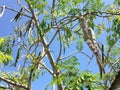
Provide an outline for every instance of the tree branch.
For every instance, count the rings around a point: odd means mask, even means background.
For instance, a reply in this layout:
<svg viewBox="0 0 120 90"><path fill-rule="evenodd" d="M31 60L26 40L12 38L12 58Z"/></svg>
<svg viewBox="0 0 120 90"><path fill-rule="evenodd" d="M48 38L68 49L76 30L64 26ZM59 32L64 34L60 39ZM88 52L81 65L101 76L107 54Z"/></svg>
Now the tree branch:
<svg viewBox="0 0 120 90"><path fill-rule="evenodd" d="M77 53L81 53L86 56L91 60L91 57L85 53L80 51L75 51L66 56L62 58L60 58L60 60L64 60L64 59L68 58Z"/></svg>
<svg viewBox="0 0 120 90"><path fill-rule="evenodd" d="M48 45L48 48L52 42L55 38L58 32L58 30L57 30L50 41Z"/></svg>
<svg viewBox="0 0 120 90"><path fill-rule="evenodd" d="M44 37L42 36L40 36L41 42L43 45L47 55L51 64L53 71L56 72L55 67L55 65L53 57L51 53L50 54L50 49L49 49L46 41ZM35 23L36 28L38 29L39 25L39 23L33 9L32 10L32 6L28 4L30 10L33 17L33 19Z"/></svg>
<svg viewBox="0 0 120 90"><path fill-rule="evenodd" d="M57 58L57 63L59 61L62 53L62 44L61 39L60 30L58 33L60 41L59 39L59 54Z"/></svg>
<svg viewBox="0 0 120 90"><path fill-rule="evenodd" d="M10 84L16 86L21 87L19 88L23 88L27 90L31 90L26 86L15 82L9 80L2 77L0 77L0 80Z"/></svg>
<svg viewBox="0 0 120 90"><path fill-rule="evenodd" d="M8 90L12 88L8 87L0 86L0 89L4 90Z"/></svg>
<svg viewBox="0 0 120 90"><path fill-rule="evenodd" d="M53 0L52 3L52 8L51 13L53 14L54 13L54 9L56 0Z"/></svg>
<svg viewBox="0 0 120 90"><path fill-rule="evenodd" d="M109 17L113 15L120 15L120 12L116 13L118 12L114 13L110 12L91 12L91 14L96 15L100 17ZM105 14L107 15L101 16L103 15L99 15L97 14L102 14L100 13Z"/></svg>
<svg viewBox="0 0 120 90"><path fill-rule="evenodd" d="M30 18L32 17L24 13L18 11L9 7L5 6L5 9L7 9L17 13L21 13L20 14L29 18ZM0 6L1 9L3 7L1 6Z"/></svg>
<svg viewBox="0 0 120 90"><path fill-rule="evenodd" d="M114 90L120 87L120 69L119 69L115 77L115 78L111 84L111 86L110 86L109 90Z"/></svg>

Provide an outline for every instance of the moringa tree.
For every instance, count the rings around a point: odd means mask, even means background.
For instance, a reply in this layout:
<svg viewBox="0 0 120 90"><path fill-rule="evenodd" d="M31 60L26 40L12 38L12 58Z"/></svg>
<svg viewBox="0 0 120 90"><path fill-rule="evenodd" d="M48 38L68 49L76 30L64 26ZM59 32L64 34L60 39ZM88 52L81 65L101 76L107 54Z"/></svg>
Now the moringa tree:
<svg viewBox="0 0 120 90"><path fill-rule="evenodd" d="M32 82L34 83L35 80L39 79L40 76L47 72L49 73L48 75L51 79L51 81L47 83L45 89L60 90L82 90L86 89L91 90L114 90L120 87L120 67L119 63L120 59L120 15L120 4L119 0L115 0L111 5L106 4L101 0L26 0L22 1L18 0L17 1L18 6L19 4L20 10L14 9L11 7L5 6L1 7L4 15L4 10L8 10L11 12L16 12L16 16L10 21L15 24L13 35L0 38L0 64L4 66L1 67L0 76L1 83L0 90L4 89L11 90L31 90ZM95 66L92 71L86 69L82 70L80 66L85 66L91 62L97 62L101 73L93 73ZM90 61L95 58L92 57L96 55L96 61ZM5 70L5 68L9 68L10 67L14 70ZM100 41L102 37L104 40ZM84 59L89 61L83 61ZM85 48L88 47L88 49Z"/></svg>

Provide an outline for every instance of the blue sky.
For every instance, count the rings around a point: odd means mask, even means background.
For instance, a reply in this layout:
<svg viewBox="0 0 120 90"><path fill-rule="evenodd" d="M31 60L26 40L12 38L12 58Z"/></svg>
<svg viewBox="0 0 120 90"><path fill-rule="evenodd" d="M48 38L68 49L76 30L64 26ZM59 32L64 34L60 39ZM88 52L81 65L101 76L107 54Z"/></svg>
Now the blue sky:
<svg viewBox="0 0 120 90"><path fill-rule="evenodd" d="M11 24L10 20L17 14L13 12L6 9L4 14L2 18L0 18L0 28L1 26L0 33L0 37L2 37L8 35L12 35L13 33L13 27L16 25L12 24ZM40 76L39 79L32 83L32 89L35 90L44 90L45 87L48 83L49 85L50 80L51 80L50 76L47 72L43 75L45 76ZM77 54L77 57L81 59L83 61L81 62L80 63L80 70L88 69L94 71L94 73L98 72L98 69L95 59L92 60L88 66L87 65L86 63L88 63L88 58L85 56L81 54ZM19 11L19 6L17 4L16 0L11 0L13 1L9 0L0 0L0 6L4 5L4 4L9 7L11 7L15 9L18 9ZM72 49L66 49L67 53L71 53L74 49L75 51L75 45L73 44L70 48ZM88 53L90 55L91 55L90 51L86 44L85 44L84 48L85 47L84 51ZM55 41L53 44L53 45L55 45L50 48L54 50L57 49L57 45ZM115 0L104 0L103 1L107 3L105 4L109 4ZM102 36L103 38L100 38L100 41L103 41L104 44L106 42L102 40L104 39L105 41L104 37L103 36L105 35ZM54 56L56 56L56 53L53 53ZM98 23L99 21L100 20L96 21ZM48 65L50 64L48 63L47 63Z"/></svg>

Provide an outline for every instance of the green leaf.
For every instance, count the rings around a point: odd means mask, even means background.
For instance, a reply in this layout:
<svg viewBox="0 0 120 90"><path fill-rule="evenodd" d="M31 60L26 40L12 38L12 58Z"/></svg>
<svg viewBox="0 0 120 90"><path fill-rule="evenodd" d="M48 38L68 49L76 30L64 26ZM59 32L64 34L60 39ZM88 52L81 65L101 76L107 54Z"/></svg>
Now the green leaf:
<svg viewBox="0 0 120 90"><path fill-rule="evenodd" d="M70 9L71 10L67 13L70 15L75 16L77 14L81 14L80 9L78 8L74 8Z"/></svg>
<svg viewBox="0 0 120 90"><path fill-rule="evenodd" d="M68 28L66 28L65 32L66 30L66 38L70 38L72 35L71 30Z"/></svg>
<svg viewBox="0 0 120 90"><path fill-rule="evenodd" d="M5 66L9 64L8 63L12 60L13 60L12 56L10 55L8 55L2 52L0 52L0 64L4 64Z"/></svg>
<svg viewBox="0 0 120 90"><path fill-rule="evenodd" d="M79 38L76 45L76 49L79 51L81 51L83 48L83 38Z"/></svg>
<svg viewBox="0 0 120 90"><path fill-rule="evenodd" d="M0 38L0 48L4 42L5 44L5 38Z"/></svg>

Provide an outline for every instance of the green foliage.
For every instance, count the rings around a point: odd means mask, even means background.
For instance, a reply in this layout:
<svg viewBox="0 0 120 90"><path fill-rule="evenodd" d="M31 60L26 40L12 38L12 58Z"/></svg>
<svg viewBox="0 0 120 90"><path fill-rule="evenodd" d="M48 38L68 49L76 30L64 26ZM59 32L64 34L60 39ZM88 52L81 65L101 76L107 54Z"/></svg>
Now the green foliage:
<svg viewBox="0 0 120 90"><path fill-rule="evenodd" d="M97 84L98 80L97 77L89 72L85 71L86 72L77 72L77 73L74 77L74 75L69 76L68 74L67 77L65 79L65 81L64 81L66 85L65 84L66 88L65 86L66 90L85 90L83 89L92 90L97 90L99 86Z"/></svg>
<svg viewBox="0 0 120 90"><path fill-rule="evenodd" d="M1 49L5 41L5 38L0 38L0 47Z"/></svg>
<svg viewBox="0 0 120 90"><path fill-rule="evenodd" d="M44 36L49 30L50 32L50 28L51 28L49 23L45 22L45 20L43 19L38 28L38 35L40 36Z"/></svg>
<svg viewBox="0 0 120 90"><path fill-rule="evenodd" d="M75 37L73 35L71 35L71 31L70 30L69 31L67 31L67 33L63 35L61 35L61 39L64 44L64 46L68 46L69 47L74 39L75 40ZM67 33L68 33L68 34ZM68 37L69 37L69 38Z"/></svg>
<svg viewBox="0 0 120 90"><path fill-rule="evenodd" d="M31 63L31 65L29 65L29 67L25 70L28 71L30 74L31 72L31 81L34 81L39 78L39 74L40 76L42 73L42 76L45 72L45 70L43 69L41 64L44 64L40 58L39 56L39 59L36 55L35 57L35 54L30 55L29 53L27 56L27 59L29 59ZM39 63L40 63L40 64L39 65Z"/></svg>
<svg viewBox="0 0 120 90"><path fill-rule="evenodd" d="M9 61L13 60L12 59L12 54L11 56L12 52L11 42L10 44L11 41L11 38L9 37L7 38L0 38L0 64L8 65Z"/></svg>
<svg viewBox="0 0 120 90"><path fill-rule="evenodd" d="M70 38L72 35L72 34L71 30L67 27L66 26L65 33L66 33L65 36L66 39Z"/></svg>
<svg viewBox="0 0 120 90"><path fill-rule="evenodd" d="M45 0L26 0L28 4L29 2L30 6L31 4L33 9L37 9L38 10L37 14L39 15L40 14L47 14L48 13L47 10L44 9L48 6L48 2Z"/></svg>
<svg viewBox="0 0 120 90"><path fill-rule="evenodd" d="M74 56L69 59L64 61L65 62L60 62L57 66L57 67L62 69L66 71L67 69L68 71L72 69L76 69L79 65L78 58L77 60L76 56Z"/></svg>
<svg viewBox="0 0 120 90"><path fill-rule="evenodd" d="M28 67L26 71L29 71L30 74L29 75L31 74L31 78L29 77L31 80L31 81L35 81L37 78L38 80L38 78L41 72L42 73L43 72L42 69L40 69L38 65L34 66L36 65L32 65Z"/></svg>
<svg viewBox="0 0 120 90"><path fill-rule="evenodd" d="M79 14L81 14L80 9L76 8L73 8L71 9L70 10L68 13L68 14L73 16Z"/></svg>
<svg viewBox="0 0 120 90"><path fill-rule="evenodd" d="M120 1L118 0L114 0L114 4L115 4L119 6L120 6Z"/></svg>
<svg viewBox="0 0 120 90"><path fill-rule="evenodd" d="M0 77L4 77L4 78L16 83L21 84L27 86L29 82L28 81L28 76L29 78L28 74L29 75L27 71L26 72L24 68L24 73L20 74L20 72L18 71L12 71L4 72L0 72Z"/></svg>
<svg viewBox="0 0 120 90"><path fill-rule="evenodd" d="M0 51L5 53L6 54L11 54L12 53L12 49L11 42L12 38L10 37L6 37L8 38L0 38Z"/></svg>
<svg viewBox="0 0 120 90"><path fill-rule="evenodd" d="M103 2L100 0L85 0L87 1L83 0L83 2L87 4L84 5L84 8L82 8L84 12L89 11L99 11L97 12L104 10L105 8L104 2ZM81 1L82 1L82 0L81 0Z"/></svg>
<svg viewBox="0 0 120 90"><path fill-rule="evenodd" d="M64 73L62 74L58 77L54 78L52 82L49 84L48 84L46 88L47 88L51 85L55 83L60 83L60 82L65 80L65 78L66 78L70 75L74 76L74 78L79 70L78 69L79 64L78 59L74 56L70 58L71 59L65 60L63 63L63 61L59 63L56 63L56 65L57 69L58 69L62 72Z"/></svg>
<svg viewBox="0 0 120 90"><path fill-rule="evenodd" d="M120 20L116 19L113 19L113 21L111 29L109 29L106 31L112 34L108 35L107 37L107 41L109 46L111 47L119 40L120 36ZM113 33L111 33L111 32L112 32Z"/></svg>
<svg viewBox="0 0 120 90"><path fill-rule="evenodd" d="M10 55L5 54L2 52L0 52L0 64L8 65L9 61L11 61L12 60L12 56Z"/></svg>
<svg viewBox="0 0 120 90"><path fill-rule="evenodd" d="M98 24L96 28L97 28L97 35L101 35L104 29L105 30L106 29L105 22L101 22L103 23Z"/></svg>
<svg viewBox="0 0 120 90"><path fill-rule="evenodd" d="M79 38L76 45L76 49L79 51L81 51L83 48L83 39L81 38Z"/></svg>
<svg viewBox="0 0 120 90"><path fill-rule="evenodd" d="M39 73L44 73L44 70L48 71L52 76L52 81L48 84L47 88L52 85L55 84L59 85L63 85L65 90L85 90L83 89L92 90L107 90L111 83L114 70L120 68L119 59L120 52L120 47L119 43L120 37L120 16L118 15L120 11L119 7L120 5L119 0L115 0L113 6L108 6L110 5L105 6L105 3L101 0L55 0L57 2L52 2L54 0L48 1L50 0L25 0L26 2L27 8L20 9L26 12L23 14L17 13L22 16L22 15L30 17L22 21L23 17L20 17L18 21L18 27L15 27L14 33L15 37L14 39L10 37L6 38L0 38L0 64L9 65L12 58L12 50L13 48L11 42L13 40L18 41L14 43L16 49L17 46L16 56L12 63L14 63L16 69L18 61L20 65L20 69L18 71L4 72L0 72L0 76L10 80L16 83L26 86L38 79L41 74ZM84 46L83 34L81 31L81 21L77 20L80 15L83 15L88 22L88 27L91 27L95 32L96 36L101 36L101 34L106 33L105 37L107 41L99 43L108 43L105 46L105 50L101 50L99 47L100 54L104 52L103 56L107 59L104 63L109 68L108 73L104 74L102 79L99 79L99 72L97 75L91 72L87 71L80 71L80 63L79 58L83 58L75 55L67 56L67 50L71 49L70 46L75 46L78 51L84 52ZM43 57L39 57L39 52L44 48L45 55ZM60 43L60 47L54 48L54 42ZM106 24L106 19L103 18L109 19L110 27ZM96 26L95 20L100 21ZM35 20L37 20L39 24L37 26ZM34 11L36 17L32 16ZM61 71L58 74L57 70ZM69 47L66 50L66 46ZM61 57L65 55L65 58ZM112 72L109 72L110 68ZM88 56L86 52L84 53ZM57 53L59 55L56 57ZM47 64L50 62L50 65Z"/></svg>
<svg viewBox="0 0 120 90"><path fill-rule="evenodd" d="M112 29L110 30L114 31L113 36L114 37L115 37L117 38L115 39L120 38L120 20L116 18L116 19L113 20L113 22Z"/></svg>

